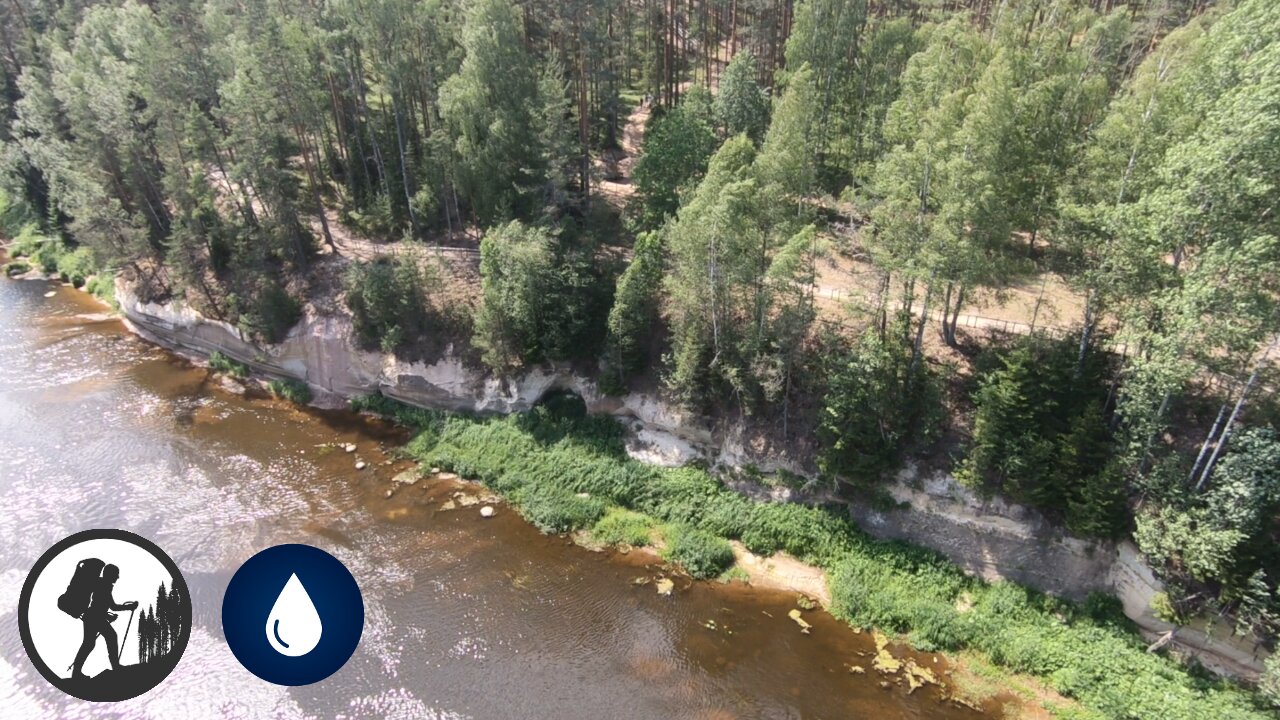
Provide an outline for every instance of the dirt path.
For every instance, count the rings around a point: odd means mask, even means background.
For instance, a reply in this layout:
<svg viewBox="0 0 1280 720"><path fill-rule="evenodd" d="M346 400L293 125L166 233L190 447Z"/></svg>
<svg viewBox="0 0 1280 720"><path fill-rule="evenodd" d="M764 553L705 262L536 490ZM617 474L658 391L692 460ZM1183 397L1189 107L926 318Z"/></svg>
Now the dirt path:
<svg viewBox="0 0 1280 720"><path fill-rule="evenodd" d="M622 210L633 193L632 176L635 161L640 152L643 141L644 130L651 114L651 104L642 101L628 117L620 139L621 150L607 152L601 163L605 176L597 185L599 195L616 208Z"/></svg>

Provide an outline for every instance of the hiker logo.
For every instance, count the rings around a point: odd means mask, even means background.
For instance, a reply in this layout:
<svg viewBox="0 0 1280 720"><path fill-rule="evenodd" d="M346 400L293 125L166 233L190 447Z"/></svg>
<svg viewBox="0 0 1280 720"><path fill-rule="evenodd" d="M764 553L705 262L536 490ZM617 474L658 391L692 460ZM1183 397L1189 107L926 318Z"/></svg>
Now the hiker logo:
<svg viewBox="0 0 1280 720"><path fill-rule="evenodd" d="M339 560L319 548L301 544L286 544L267 548L247 560L231 578L224 596L222 612L223 635L236 658L245 668L263 680L281 685L297 686L318 682L340 669L355 651L363 631L364 611L363 598L354 577Z"/></svg>
<svg viewBox="0 0 1280 720"><path fill-rule="evenodd" d="M18 613L20 637L32 664L51 684L70 695L88 701L119 701L135 697L152 689L174 669L187 645L193 619L188 587L176 565L161 549L146 539L124 530L98 529L77 533L60 541L42 555L28 574L20 595Z"/></svg>

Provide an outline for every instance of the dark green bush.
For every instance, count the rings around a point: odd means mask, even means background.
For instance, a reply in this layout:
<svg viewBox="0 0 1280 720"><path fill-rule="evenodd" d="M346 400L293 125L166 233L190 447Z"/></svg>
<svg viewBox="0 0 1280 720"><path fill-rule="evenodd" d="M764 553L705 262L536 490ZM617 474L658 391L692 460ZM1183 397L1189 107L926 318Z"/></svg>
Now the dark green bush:
<svg viewBox="0 0 1280 720"><path fill-rule="evenodd" d="M252 337L263 342L272 343L280 342L301 317L302 308L299 302L282 287L273 281L264 278L258 281L251 294L247 305L239 300L231 304L238 317L238 324L241 329Z"/></svg>
<svg viewBox="0 0 1280 720"><path fill-rule="evenodd" d="M574 239L567 230L559 231L515 221L490 229L481 242L482 304L475 318L473 343L481 352L482 362L500 373L531 362L597 357L613 295L613 281L596 263L597 241L585 233Z"/></svg>
<svg viewBox="0 0 1280 720"><path fill-rule="evenodd" d="M936 428L941 409L937 379L926 363L918 364L913 375L911 368L911 346L896 339L899 333L891 332L884 338L872 330L850 346L844 340L831 339L825 353L827 384L817 435L821 446L819 465L824 473L861 481L876 482L896 468L905 450L931 436Z"/></svg>
<svg viewBox="0 0 1280 720"><path fill-rule="evenodd" d="M411 341L427 329L430 316L426 290L434 280L434 274L423 271L412 259L381 257L371 262L357 261L347 269L344 279L345 302L352 315L358 343L362 349L380 349L386 352L391 352Z"/></svg>
<svg viewBox="0 0 1280 720"><path fill-rule="evenodd" d="M664 527L664 535L667 545L661 554L665 560L676 563L692 576L701 579L717 577L734 563L733 549L727 541L710 533L682 524L675 524Z"/></svg>
<svg viewBox="0 0 1280 720"><path fill-rule="evenodd" d="M84 289L105 302L114 305L115 301L114 291L115 289L115 278L113 274L107 271L100 271L90 278Z"/></svg>
<svg viewBox="0 0 1280 720"><path fill-rule="evenodd" d="M218 351L214 351L209 357L209 365L212 370L228 374L241 379L247 377L248 373L248 368L243 364L229 357Z"/></svg>
<svg viewBox="0 0 1280 720"><path fill-rule="evenodd" d="M305 382L294 379L273 379L268 384L268 389L273 396L301 405L306 405L311 401L312 397L311 389Z"/></svg>
<svg viewBox="0 0 1280 720"><path fill-rule="evenodd" d="M350 402L351 409L356 412L368 412L384 416L398 424L417 430L429 428L440 429L448 415L441 411L411 406L381 395L370 395L362 397L353 398ZM429 450L431 446L422 447L422 450Z"/></svg>
<svg viewBox="0 0 1280 720"><path fill-rule="evenodd" d="M1127 526L1127 494L1124 476L1113 461L1115 450L1106 411L1110 365L1101 350L1088 354L1082 367L1078 368L1078 346L1071 336L1058 341L1032 335L980 359L978 386L972 396L976 408L971 449L956 471L959 479L972 486L996 489L1019 501L1035 505L1053 517L1065 521L1075 532L1097 537L1115 537Z"/></svg>

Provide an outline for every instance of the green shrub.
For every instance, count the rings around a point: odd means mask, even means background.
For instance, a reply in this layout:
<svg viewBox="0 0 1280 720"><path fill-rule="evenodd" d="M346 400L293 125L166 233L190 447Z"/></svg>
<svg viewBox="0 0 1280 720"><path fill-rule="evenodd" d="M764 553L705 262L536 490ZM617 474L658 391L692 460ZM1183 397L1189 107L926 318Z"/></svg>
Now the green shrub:
<svg viewBox="0 0 1280 720"><path fill-rule="evenodd" d="M545 533L565 533L591 526L597 522L605 512L606 503L598 498L586 497L558 488L532 484L523 486L514 493L512 498L522 516Z"/></svg>
<svg viewBox="0 0 1280 720"><path fill-rule="evenodd" d="M614 302L607 319L607 334L604 358L608 368L601 378L602 391L610 395L625 394L627 378L643 369L648 362L647 350L657 313L663 266L663 247L660 233L640 233L634 244L632 261L617 281Z"/></svg>
<svg viewBox="0 0 1280 720"><path fill-rule="evenodd" d="M1117 536L1127 524L1126 483L1119 466L1114 460L1115 448L1106 412L1109 365L1101 350L1086 355L1083 367L1077 373L1078 346L1072 337L1053 341L1032 335L980 359L978 387L972 395L976 409L971 450L957 469L957 477L970 486L997 489L1016 500L1035 505L1079 534L1107 538Z"/></svg>
<svg viewBox="0 0 1280 720"><path fill-rule="evenodd" d="M383 257L370 262L359 261L349 266L344 277L344 300L353 317L353 324L359 346L364 349L380 349L386 352L391 352L411 341L427 329L429 316L426 289L435 282L434 273L424 273L412 259Z"/></svg>
<svg viewBox="0 0 1280 720"><path fill-rule="evenodd" d="M676 563L695 578L704 579L717 577L733 564L734 558L732 547L727 541L710 533L682 524L664 526L663 532L667 545L661 554L665 560Z"/></svg>
<svg viewBox="0 0 1280 720"><path fill-rule="evenodd" d="M273 379L268 384L268 389L274 397L286 400L301 405L306 405L312 400L311 388L305 382L291 378L289 379Z"/></svg>
<svg viewBox="0 0 1280 720"><path fill-rule="evenodd" d="M449 415L441 411L411 406L381 395L370 395L362 397L353 398L350 402L351 409L356 412L369 412L383 416L401 425L417 430L432 428L438 431ZM418 445L420 451L427 452L434 446L434 438L429 445Z"/></svg>
<svg viewBox="0 0 1280 720"><path fill-rule="evenodd" d="M11 277L23 274L30 271L31 267L29 263L22 261L12 261L4 265L4 271L7 276Z"/></svg>
<svg viewBox="0 0 1280 720"><path fill-rule="evenodd" d="M82 287L85 283L86 279L94 273L96 269L91 250L87 247L81 246L75 250L61 254L55 261L57 272L64 281L69 282L76 287Z"/></svg>
<svg viewBox="0 0 1280 720"><path fill-rule="evenodd" d="M13 238L20 234L25 226L38 222L38 215L27 202L12 196L4 189L0 189L0 238Z"/></svg>
<svg viewBox="0 0 1280 720"><path fill-rule="evenodd" d="M476 315L472 341L485 364L500 373L525 364L547 360L596 358L612 299L613 283L595 266L596 241L584 232L577 238L568 237L568 228L557 234L543 227L513 221L490 229L481 242L482 303Z"/></svg>
<svg viewBox="0 0 1280 720"><path fill-rule="evenodd" d="M209 365L212 370L228 374L241 379L247 377L248 373L248 368L243 364L229 357L218 351L214 351L209 357Z"/></svg>
<svg viewBox="0 0 1280 720"><path fill-rule="evenodd" d="M896 468L904 451L911 445L930 437L937 425L941 407L937 378L924 362L917 365L913 376L911 368L911 346L897 340L898 332L890 333L891 339L884 339L876 332L866 332L852 347L837 339L825 354L828 383L817 433L820 444L819 466L824 473L874 483Z"/></svg>
<svg viewBox="0 0 1280 720"><path fill-rule="evenodd" d="M650 533L657 523L649 516L614 506L596 524L592 530L592 537L598 542L611 545L625 544L635 546L647 546L650 542Z"/></svg>
<svg viewBox="0 0 1280 720"><path fill-rule="evenodd" d="M1265 661L1265 669L1259 681L1259 690L1261 694L1273 707L1280 709L1280 653L1274 653Z"/></svg>
<svg viewBox="0 0 1280 720"><path fill-rule="evenodd" d="M115 297L114 293L115 285L115 278L113 274L107 271L100 271L91 277L86 284L85 290L89 292L108 304L115 305Z"/></svg>
<svg viewBox="0 0 1280 720"><path fill-rule="evenodd" d="M239 316L239 326L246 332L255 338L268 343L280 342L301 317L302 308L299 302L280 285L264 280L255 291L249 307L242 309Z"/></svg>

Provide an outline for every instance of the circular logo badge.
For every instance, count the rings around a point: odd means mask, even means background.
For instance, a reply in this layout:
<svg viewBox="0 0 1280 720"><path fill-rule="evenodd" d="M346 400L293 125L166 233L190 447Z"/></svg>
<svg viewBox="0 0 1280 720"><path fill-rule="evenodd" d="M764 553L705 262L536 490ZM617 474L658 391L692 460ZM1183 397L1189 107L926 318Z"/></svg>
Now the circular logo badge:
<svg viewBox="0 0 1280 720"><path fill-rule="evenodd" d="M341 668L355 651L364 627L364 604L355 579L341 562L323 550L304 544L287 544L268 548L251 557L234 574L223 597L222 626L228 645L241 664L259 678L280 685L298 686L319 682Z"/></svg>
<svg viewBox="0 0 1280 720"><path fill-rule="evenodd" d="M144 694L165 679L178 663L189 640L193 613L187 586L175 563L157 545L128 531L109 529L83 531L63 539L43 554L28 574L20 595L18 614L20 636L32 664L52 685L73 696L88 701L120 701Z"/></svg>

